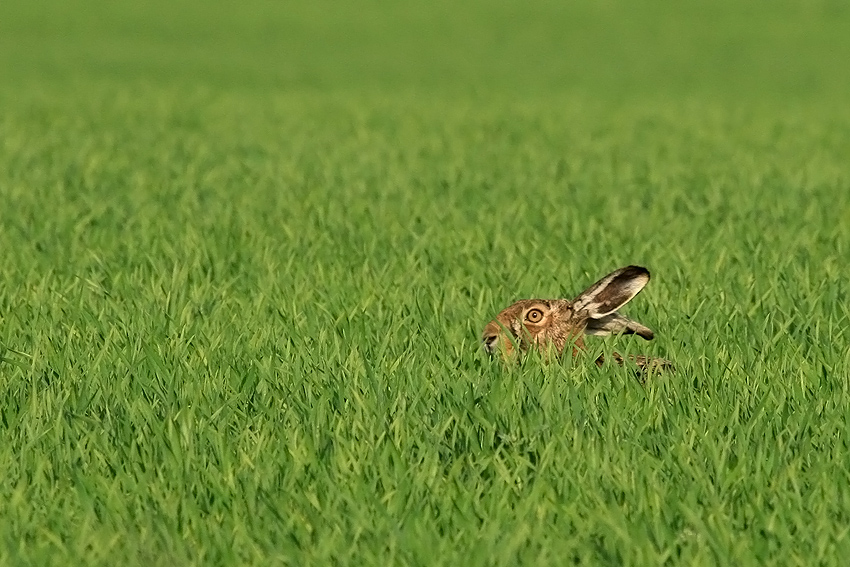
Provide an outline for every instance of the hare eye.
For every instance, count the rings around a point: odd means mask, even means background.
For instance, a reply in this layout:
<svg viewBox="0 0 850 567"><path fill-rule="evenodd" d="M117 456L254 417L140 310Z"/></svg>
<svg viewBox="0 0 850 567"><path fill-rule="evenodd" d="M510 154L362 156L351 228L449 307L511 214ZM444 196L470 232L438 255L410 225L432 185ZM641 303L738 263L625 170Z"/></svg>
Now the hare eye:
<svg viewBox="0 0 850 567"><path fill-rule="evenodd" d="M532 309L527 312L526 316L526 320L531 323L539 323L543 318L543 314L542 310L538 309Z"/></svg>

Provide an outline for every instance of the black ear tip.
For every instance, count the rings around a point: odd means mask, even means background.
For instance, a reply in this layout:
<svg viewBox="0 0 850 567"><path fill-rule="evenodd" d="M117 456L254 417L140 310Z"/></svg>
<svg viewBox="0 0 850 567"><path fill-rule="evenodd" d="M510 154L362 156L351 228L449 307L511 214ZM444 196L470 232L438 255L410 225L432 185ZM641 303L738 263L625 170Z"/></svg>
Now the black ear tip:
<svg viewBox="0 0 850 567"><path fill-rule="evenodd" d="M624 268L622 274L621 272L621 277L625 277L632 278L644 276L649 279L650 273L647 268L641 266L631 265Z"/></svg>

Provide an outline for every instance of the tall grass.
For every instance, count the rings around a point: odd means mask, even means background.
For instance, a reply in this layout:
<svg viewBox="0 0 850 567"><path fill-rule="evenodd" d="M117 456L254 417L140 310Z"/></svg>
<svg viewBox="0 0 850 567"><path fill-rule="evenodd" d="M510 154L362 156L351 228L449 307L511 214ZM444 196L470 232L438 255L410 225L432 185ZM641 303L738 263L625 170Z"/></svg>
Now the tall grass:
<svg viewBox="0 0 850 567"><path fill-rule="evenodd" d="M850 119L828 61L846 51L847 14L837 5L784 3L758 28L741 28L765 14L753 5L663 13L616 5L567 8L541 3L518 15L508 5L462 7L453 17L441 4L409 11L377 4L328 12L306 7L141 4L131 9L77 2L67 9L3 8L0 102L0 565L404 564L442 565L589 564L840 564L850 549L848 283L844 274L850 258ZM519 297L570 297L613 268L630 263L647 265L654 279L625 311L657 331L651 344L627 337L588 341L592 352L649 353L675 361L677 373L639 385L628 368L594 367L591 356L547 366L535 356L508 368L482 354L477 333L497 311ZM735 38L752 74L699 49ZM604 48L585 66L563 60L566 45L593 37ZM819 37L776 35L796 21L827 30ZM775 52L790 57L779 76L772 72ZM620 74L616 66L633 58L646 66ZM556 65L525 68L525 54ZM446 37L472 51L446 53ZM670 82L654 88L672 60ZM625 32L641 48L615 43ZM706 72L696 77L685 70L697 62Z"/></svg>

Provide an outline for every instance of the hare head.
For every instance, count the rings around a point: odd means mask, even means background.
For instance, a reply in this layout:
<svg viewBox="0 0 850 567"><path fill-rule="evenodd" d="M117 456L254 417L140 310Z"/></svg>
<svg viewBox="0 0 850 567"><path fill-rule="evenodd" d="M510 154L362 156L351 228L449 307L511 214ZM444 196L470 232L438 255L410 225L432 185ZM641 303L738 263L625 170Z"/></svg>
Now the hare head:
<svg viewBox="0 0 850 567"><path fill-rule="evenodd" d="M628 266L614 271L598 281L572 300L560 299L528 299L518 301L499 313L495 319L486 325L482 335L483 348L491 354L501 349L504 355L509 355L516 348L524 351L530 348L554 348L560 356L568 346L574 351L584 348L583 335L636 334L647 340L653 339L653 332L643 325L620 314L616 311L631 300L649 282L650 276L648 269L638 266Z"/></svg>

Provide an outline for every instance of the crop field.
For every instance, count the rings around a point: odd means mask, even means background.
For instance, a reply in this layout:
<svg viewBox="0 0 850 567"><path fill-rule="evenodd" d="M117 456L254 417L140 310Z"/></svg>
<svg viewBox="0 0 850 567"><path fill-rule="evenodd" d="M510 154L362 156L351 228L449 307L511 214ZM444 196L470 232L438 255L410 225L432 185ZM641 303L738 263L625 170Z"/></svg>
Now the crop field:
<svg viewBox="0 0 850 567"><path fill-rule="evenodd" d="M839 1L555 2L288 2L40 0L0 3L0 566L361 565L842 565L850 555L850 7ZM588 352L550 364L535 352L509 364L488 357L479 344L482 327L514 299L572 297L606 273L629 263L648 267L653 280L623 311L656 331L651 343L632 336L587 338ZM637 381L633 366L593 365L595 356L613 351L669 358L677 371Z"/></svg>

